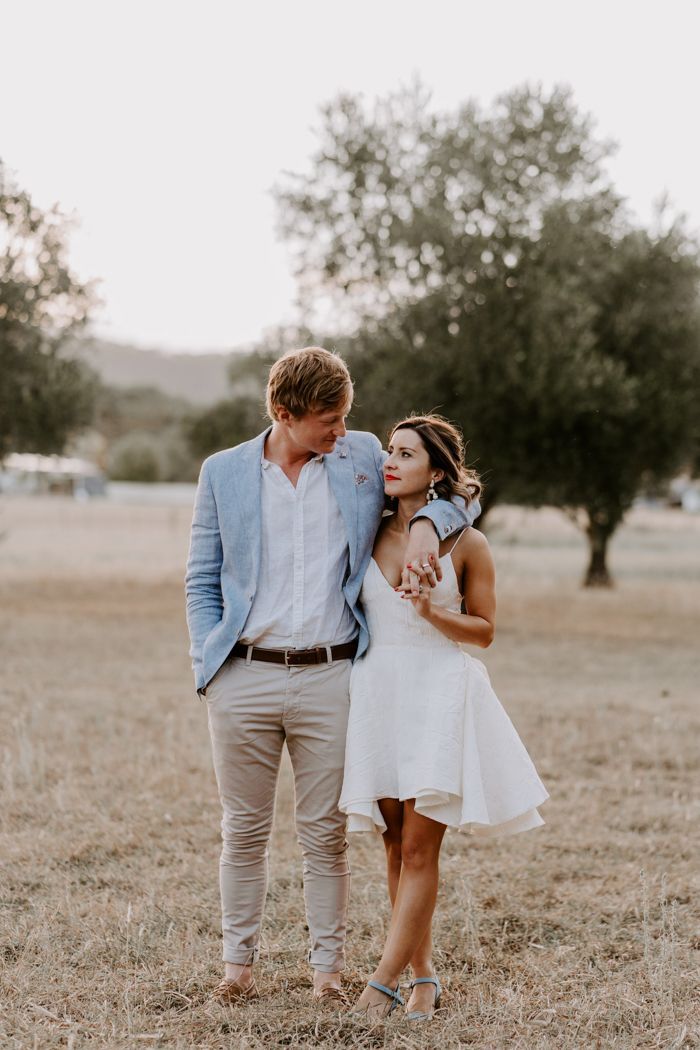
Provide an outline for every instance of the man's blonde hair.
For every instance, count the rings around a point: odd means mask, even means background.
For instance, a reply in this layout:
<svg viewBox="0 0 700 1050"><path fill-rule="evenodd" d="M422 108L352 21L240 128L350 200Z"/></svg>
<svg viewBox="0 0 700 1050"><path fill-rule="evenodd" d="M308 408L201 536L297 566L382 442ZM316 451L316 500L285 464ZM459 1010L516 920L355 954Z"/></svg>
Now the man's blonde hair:
<svg viewBox="0 0 700 1050"><path fill-rule="evenodd" d="M312 411L323 411L331 408L350 406L353 395L353 385L347 366L340 356L320 347L312 346L287 352L273 364L269 374L266 396L266 408L268 416L273 421L277 419L276 408L286 408L296 419Z"/></svg>

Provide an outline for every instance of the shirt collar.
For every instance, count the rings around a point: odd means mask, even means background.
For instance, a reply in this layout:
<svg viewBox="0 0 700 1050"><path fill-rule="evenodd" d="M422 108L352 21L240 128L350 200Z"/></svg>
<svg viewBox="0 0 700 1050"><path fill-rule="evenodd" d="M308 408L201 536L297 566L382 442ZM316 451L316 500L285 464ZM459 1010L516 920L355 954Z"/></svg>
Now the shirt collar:
<svg viewBox="0 0 700 1050"><path fill-rule="evenodd" d="M264 447L261 456L261 468L266 471L272 464L272 462L266 459L264 453ZM307 462L323 463L325 460L325 454L320 454L313 457Z"/></svg>

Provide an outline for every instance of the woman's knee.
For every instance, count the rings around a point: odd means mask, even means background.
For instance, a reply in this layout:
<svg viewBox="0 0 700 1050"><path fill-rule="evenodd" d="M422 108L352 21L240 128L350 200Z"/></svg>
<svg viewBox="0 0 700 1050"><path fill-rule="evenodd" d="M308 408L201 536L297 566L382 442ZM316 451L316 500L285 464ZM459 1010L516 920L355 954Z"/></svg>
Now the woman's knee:
<svg viewBox="0 0 700 1050"><path fill-rule="evenodd" d="M419 836L409 834L402 837L400 849L401 862L406 868L418 870L435 866L438 862L439 852L439 846L428 840L423 839Z"/></svg>
<svg viewBox="0 0 700 1050"><path fill-rule="evenodd" d="M388 829L382 836L387 858L390 862L401 862L402 847L401 838L401 833L400 829Z"/></svg>

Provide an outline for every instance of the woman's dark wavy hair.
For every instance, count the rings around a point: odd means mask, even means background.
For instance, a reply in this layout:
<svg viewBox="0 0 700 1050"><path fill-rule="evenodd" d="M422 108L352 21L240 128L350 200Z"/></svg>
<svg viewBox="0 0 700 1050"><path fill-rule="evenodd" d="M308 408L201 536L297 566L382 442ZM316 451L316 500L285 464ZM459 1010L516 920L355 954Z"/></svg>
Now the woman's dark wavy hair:
<svg viewBox="0 0 700 1050"><path fill-rule="evenodd" d="M396 423L391 429L389 439L399 429L412 429L418 434L428 453L432 467L441 470L445 473L443 479L435 484L435 490L440 498L449 499L455 494L463 497L467 503L481 495L483 487L477 473L466 467L464 460L465 454L464 440L461 431L446 419L438 414L418 415L414 414Z"/></svg>

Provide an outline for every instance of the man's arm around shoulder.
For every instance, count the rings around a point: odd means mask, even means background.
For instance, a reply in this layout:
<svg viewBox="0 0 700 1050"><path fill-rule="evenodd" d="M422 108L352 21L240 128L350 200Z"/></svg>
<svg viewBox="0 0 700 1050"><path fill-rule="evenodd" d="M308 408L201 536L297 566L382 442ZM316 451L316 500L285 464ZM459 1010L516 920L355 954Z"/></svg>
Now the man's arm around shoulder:
<svg viewBox="0 0 700 1050"><path fill-rule="evenodd" d="M481 507L478 499L473 499L468 503L460 496L454 496L451 501L439 499L427 504L411 519L410 528L418 521L425 519L431 522L440 540L445 540L449 535L466 527L472 526L481 513Z"/></svg>

